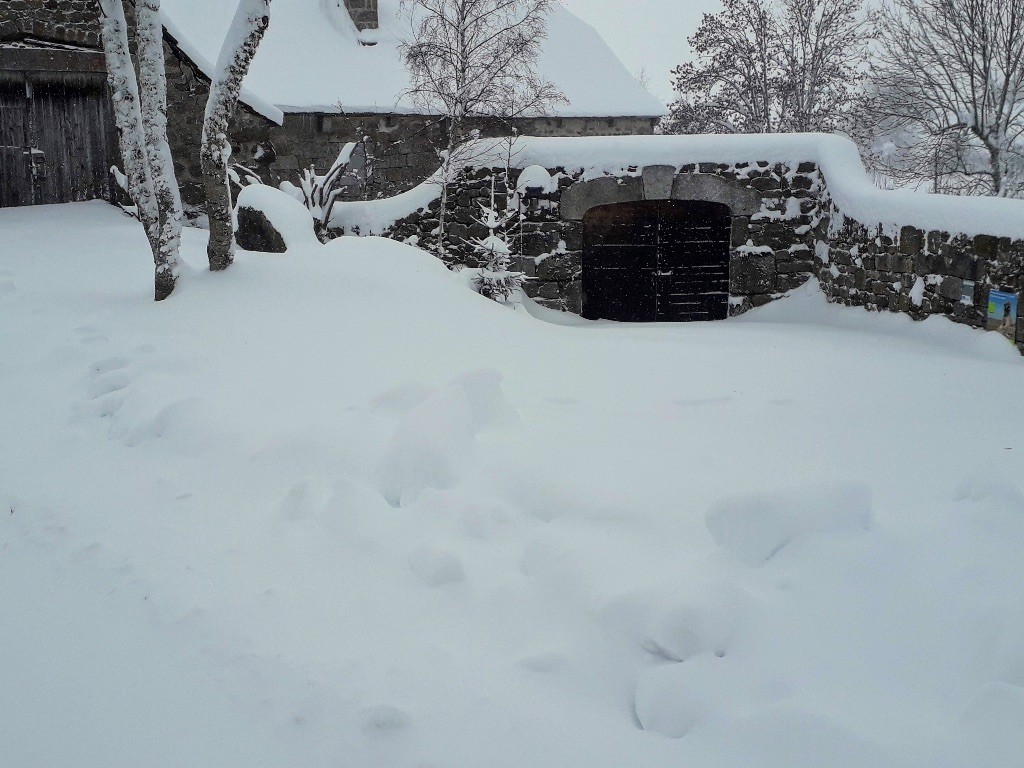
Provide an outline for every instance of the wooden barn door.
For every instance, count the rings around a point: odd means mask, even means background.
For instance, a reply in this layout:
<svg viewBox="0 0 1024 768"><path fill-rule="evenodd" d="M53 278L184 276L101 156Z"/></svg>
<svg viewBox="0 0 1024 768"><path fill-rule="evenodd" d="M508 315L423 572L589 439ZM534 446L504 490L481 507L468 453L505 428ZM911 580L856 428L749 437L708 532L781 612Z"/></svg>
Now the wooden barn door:
<svg viewBox="0 0 1024 768"><path fill-rule="evenodd" d="M100 84L71 84L59 81L0 85L0 141L3 163L0 167L0 206L64 203L111 197L110 167L115 163L112 118L104 87Z"/></svg>
<svg viewBox="0 0 1024 768"><path fill-rule="evenodd" d="M110 168L115 163L111 145L111 118L104 88L99 85L72 85L61 82L48 82L31 85L34 187L36 204L73 202L110 197Z"/></svg>
<svg viewBox="0 0 1024 768"><path fill-rule="evenodd" d="M12 84L0 83L0 207L9 207L33 204L32 168L28 134L28 103L24 84Z"/></svg>

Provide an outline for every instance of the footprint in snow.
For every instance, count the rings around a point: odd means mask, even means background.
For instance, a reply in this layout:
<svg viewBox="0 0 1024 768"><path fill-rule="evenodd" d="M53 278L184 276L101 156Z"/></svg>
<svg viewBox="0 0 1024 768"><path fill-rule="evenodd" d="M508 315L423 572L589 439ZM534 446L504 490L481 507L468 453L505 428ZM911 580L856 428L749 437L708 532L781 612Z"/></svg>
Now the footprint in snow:
<svg viewBox="0 0 1024 768"><path fill-rule="evenodd" d="M391 738L408 728L412 721L409 715L402 710L390 705L378 705L364 710L361 714L363 733L369 737L384 739Z"/></svg>
<svg viewBox="0 0 1024 768"><path fill-rule="evenodd" d="M98 328L91 326L78 326L73 332L78 342L84 346L96 346L104 344L109 341L108 337L101 333Z"/></svg>
<svg viewBox="0 0 1024 768"><path fill-rule="evenodd" d="M427 586L434 588L463 582L466 578L461 560L452 553L427 547L423 547L413 552L409 557L409 563L412 570Z"/></svg>
<svg viewBox="0 0 1024 768"><path fill-rule="evenodd" d="M130 361L122 357L117 356L100 359L89 367L89 381L86 387L86 395L91 404L91 409L94 414L102 418L110 418L118 412L127 398L127 390L131 380L126 369Z"/></svg>

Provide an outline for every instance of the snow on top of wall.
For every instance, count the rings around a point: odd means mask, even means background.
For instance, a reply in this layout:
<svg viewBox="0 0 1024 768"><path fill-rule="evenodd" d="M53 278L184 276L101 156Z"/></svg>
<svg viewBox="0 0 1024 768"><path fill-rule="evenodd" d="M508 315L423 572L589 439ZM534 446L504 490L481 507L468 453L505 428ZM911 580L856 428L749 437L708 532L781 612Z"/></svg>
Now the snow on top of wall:
<svg viewBox="0 0 1024 768"><path fill-rule="evenodd" d="M408 85L408 75L398 50L399 40L409 26L399 18L399 0L380 0L380 30L357 31L341 0L275 0L271 9L271 23L245 82L247 90L242 99L262 112L260 105L275 105L282 112L331 112L408 113L416 111L402 96ZM548 37L539 62L540 71L564 93L570 103L556 106L551 114L561 117L661 116L666 113L665 107L628 72L595 29L556 4L549 15ZM209 74L237 3L205 0L163 0L166 27L188 56Z"/></svg>
<svg viewBox="0 0 1024 768"><path fill-rule="evenodd" d="M833 201L843 214L868 226L879 225L910 226L972 236L982 234L1024 240L1024 201L1000 198L938 195L918 192L882 190L875 186L867 173L855 143L841 136L826 134L777 134L769 135L622 136L618 137L554 138L525 137L520 140L513 161L518 169L534 165L583 171L586 177L628 174L649 165L683 165L704 162L725 164L762 162L795 164L814 161L821 169ZM504 166L508 151L506 145L498 145L479 165Z"/></svg>
<svg viewBox="0 0 1024 768"><path fill-rule="evenodd" d="M867 226L882 225L891 231L907 226L971 236L986 235L1024 240L1024 201L989 197L964 197L878 189L868 176L856 146L843 136L823 134L776 134L762 135L631 136L562 138L520 137L513 151L512 165L520 170L538 166L547 169L563 168L568 172L582 171L584 180L604 176L638 175L646 165L681 166L705 162L723 164L767 162L795 165L813 161L821 170L833 201L843 214ZM396 221L423 208L440 195L440 186L435 178L404 194L386 200L338 203L331 224L349 229L358 226L363 234L383 232ZM504 167L508 156L508 144L499 140L481 140L478 147L465 152L477 159L477 167Z"/></svg>
<svg viewBox="0 0 1024 768"><path fill-rule="evenodd" d="M339 200L333 208L330 223L331 227L341 229L350 234L357 232L362 235L381 235L396 222L416 212L424 210L441 195L440 177L436 174L429 179L412 189L398 195L383 199L363 201L349 201Z"/></svg>

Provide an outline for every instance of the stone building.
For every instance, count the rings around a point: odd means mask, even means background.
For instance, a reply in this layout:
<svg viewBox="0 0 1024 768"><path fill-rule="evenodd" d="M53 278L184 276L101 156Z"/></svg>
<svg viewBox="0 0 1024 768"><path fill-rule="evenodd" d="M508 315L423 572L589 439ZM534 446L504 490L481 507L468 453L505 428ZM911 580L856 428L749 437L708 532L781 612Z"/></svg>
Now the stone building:
<svg viewBox="0 0 1024 768"><path fill-rule="evenodd" d="M274 8L271 26L253 64L232 129L234 160L256 171L268 184L297 178L302 169L312 166L323 173L348 141L366 141L375 160L367 192L371 197L408 189L435 170L440 127L435 116L420 113L401 97L407 81L398 48L403 29L395 0L298 0ZM0 6L0 136L8 176L17 161L20 195L3 199L2 205L68 201L111 195L108 170L116 155L113 123L103 103L103 69L95 0L5 0ZM540 69L568 98L546 117L522 118L516 127L521 134L559 136L650 133L665 109L629 74L593 29L557 5L551 15ZM205 0L163 0L168 86L169 134L185 203L202 202L198 148L210 74L235 4ZM491 127L478 125L486 136Z"/></svg>

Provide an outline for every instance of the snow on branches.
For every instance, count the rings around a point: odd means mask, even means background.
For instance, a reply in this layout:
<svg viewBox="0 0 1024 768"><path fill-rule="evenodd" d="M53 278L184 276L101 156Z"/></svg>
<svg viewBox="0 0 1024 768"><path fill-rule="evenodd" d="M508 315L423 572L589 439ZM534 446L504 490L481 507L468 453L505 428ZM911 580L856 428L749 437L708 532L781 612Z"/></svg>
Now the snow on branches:
<svg viewBox="0 0 1024 768"><path fill-rule="evenodd" d="M888 145L872 151L886 175L908 183L930 181L933 191L1015 197L1024 196L1024 0L893 0L880 8L876 16L876 60L872 68L872 136L889 136Z"/></svg>
<svg viewBox="0 0 1024 768"><path fill-rule="evenodd" d="M353 155L359 150L365 154L365 138L361 145L358 141L346 144L325 174L319 175L313 167L304 170L300 178L299 190L301 191L302 201L312 216L318 237L326 242L327 230L336 202L354 187L358 186L361 181L353 169Z"/></svg>
<svg viewBox="0 0 1024 768"><path fill-rule="evenodd" d="M863 78L860 66L866 55L866 33L862 0L723 0L723 10L705 14L697 31L687 40L696 58L673 71L677 99L663 128L669 133L760 133L832 131L846 126L857 103L857 85Z"/></svg>

